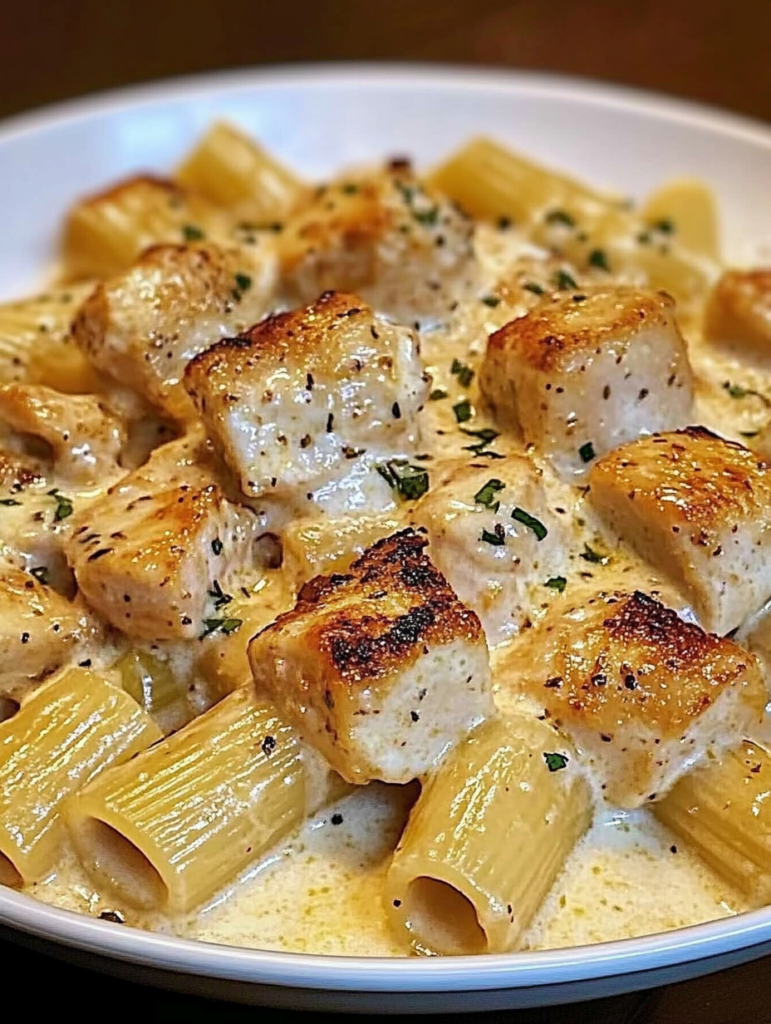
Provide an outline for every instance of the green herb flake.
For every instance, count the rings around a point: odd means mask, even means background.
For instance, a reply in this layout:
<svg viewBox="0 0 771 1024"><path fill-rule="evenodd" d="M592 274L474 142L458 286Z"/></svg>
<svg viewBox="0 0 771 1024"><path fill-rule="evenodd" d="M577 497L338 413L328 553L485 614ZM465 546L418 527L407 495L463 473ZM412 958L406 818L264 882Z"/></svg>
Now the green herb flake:
<svg viewBox="0 0 771 1024"><path fill-rule="evenodd" d="M341 191L345 194L351 195L360 192L360 187L357 183L349 182L345 183L341 186Z"/></svg>
<svg viewBox="0 0 771 1024"><path fill-rule="evenodd" d="M499 297L492 295L485 295L481 300L484 304L491 308L496 308L500 304L501 300Z"/></svg>
<svg viewBox="0 0 771 1024"><path fill-rule="evenodd" d="M597 248L592 250L589 255L588 262L590 266L610 272L610 268L605 251L601 249Z"/></svg>
<svg viewBox="0 0 771 1024"><path fill-rule="evenodd" d="M224 635L230 635L238 631L243 623L243 620L238 618L211 618L204 620L204 631L198 639L202 639L220 630Z"/></svg>
<svg viewBox="0 0 771 1024"><path fill-rule="evenodd" d="M235 279L238 290L242 293L249 290L253 284L251 276L241 272L235 273Z"/></svg>
<svg viewBox="0 0 771 1024"><path fill-rule="evenodd" d="M675 232L675 223L669 218L663 218L650 225L653 229L662 233L670 235Z"/></svg>
<svg viewBox="0 0 771 1024"><path fill-rule="evenodd" d="M497 512L500 506L500 502L495 497L496 493L500 492L505 488L505 484L498 479L492 477L475 495L473 500L494 512Z"/></svg>
<svg viewBox="0 0 771 1024"><path fill-rule="evenodd" d="M38 566L30 569L30 574L42 584L49 584L49 569L45 566Z"/></svg>
<svg viewBox="0 0 771 1024"><path fill-rule="evenodd" d="M637 242L642 245L650 244L651 240L650 234L647 232L640 232L636 237Z"/></svg>
<svg viewBox="0 0 771 1024"><path fill-rule="evenodd" d="M457 377L460 385L464 388L468 388L474 377L474 370L470 368L467 364L461 363L456 357L451 364L451 374Z"/></svg>
<svg viewBox="0 0 771 1024"><path fill-rule="evenodd" d="M553 280L557 290L576 290L578 286L573 277L568 272L563 269L559 269L554 275Z"/></svg>
<svg viewBox="0 0 771 1024"><path fill-rule="evenodd" d="M548 531L542 522L517 506L512 513L512 518L527 527L535 534L538 541L542 541L547 535Z"/></svg>
<svg viewBox="0 0 771 1024"><path fill-rule="evenodd" d="M545 586L560 593L564 592L567 582L566 577L558 576L551 578L545 582Z"/></svg>
<svg viewBox="0 0 771 1024"><path fill-rule="evenodd" d="M219 556L222 552L224 547L223 542L219 538L215 538L211 543L211 548L215 556Z"/></svg>
<svg viewBox="0 0 771 1024"><path fill-rule="evenodd" d="M444 399L448 397L448 392L442 388L438 388L431 391L429 395L429 400L436 401Z"/></svg>
<svg viewBox="0 0 771 1024"><path fill-rule="evenodd" d="M545 294L545 289L540 285L535 282L526 282L523 286L525 290L526 290L538 296L541 296Z"/></svg>
<svg viewBox="0 0 771 1024"><path fill-rule="evenodd" d="M582 445L579 449L579 454L583 463L588 463L595 459L596 455L592 442L590 441Z"/></svg>
<svg viewBox="0 0 771 1024"><path fill-rule="evenodd" d="M6 498L4 499L0 499L0 506L11 507L17 506L21 506L22 503L16 499L12 498Z"/></svg>
<svg viewBox="0 0 771 1024"><path fill-rule="evenodd" d="M434 226L438 223L439 209L435 206L425 210L417 210L413 212L413 216L416 221L427 226Z"/></svg>
<svg viewBox="0 0 771 1024"><path fill-rule="evenodd" d="M406 460L391 460L385 464L377 465L375 468L378 473L400 497L406 500L416 500L423 496L429 489L429 475L427 469L421 466L410 465Z"/></svg>
<svg viewBox="0 0 771 1024"><path fill-rule="evenodd" d="M185 241L190 242L199 241L205 238L205 234L201 228L192 224L185 224L182 228L182 233Z"/></svg>
<svg viewBox="0 0 771 1024"><path fill-rule="evenodd" d="M567 211L560 209L556 209L548 212L545 217L546 223L552 225L560 225L572 228L575 227L575 219Z"/></svg>
<svg viewBox="0 0 771 1024"><path fill-rule="evenodd" d="M228 604L233 600L232 595L225 593L222 589L218 581L214 579L212 589L208 591L208 595L213 599L213 605L215 610L219 610Z"/></svg>
<svg viewBox="0 0 771 1024"><path fill-rule="evenodd" d="M506 541L504 527L500 524L495 524L493 532L483 529L480 538L480 540L493 546L504 546Z"/></svg>
<svg viewBox="0 0 771 1024"><path fill-rule="evenodd" d="M569 759L567 756L558 752L544 752L544 758L549 771L554 772L562 770L567 766Z"/></svg>
<svg viewBox="0 0 771 1024"><path fill-rule="evenodd" d="M463 450L473 452L475 456L496 459L502 459L505 457L493 451L487 450L487 446L491 443L499 436L499 432L489 428L484 428L477 430L472 430L465 428L461 428L463 433L467 436L479 439L476 444L468 446L464 446Z"/></svg>
<svg viewBox="0 0 771 1024"><path fill-rule="evenodd" d="M53 497L57 504L54 513L54 521L58 522L72 515L74 510L73 503L71 499L61 494L56 487L47 493L49 497Z"/></svg>
<svg viewBox="0 0 771 1024"><path fill-rule="evenodd" d="M470 402L466 399L453 406L453 410L457 423L464 423L471 419L473 412L473 408Z"/></svg>
<svg viewBox="0 0 771 1024"><path fill-rule="evenodd" d="M593 549L589 544L585 543L584 547L584 551L580 553L580 557L586 561L595 564L606 564L609 560L608 556L604 556Z"/></svg>
<svg viewBox="0 0 771 1024"><path fill-rule="evenodd" d="M764 394L754 389L744 387L744 386L726 381L722 386L732 399L743 399L750 396L758 398L767 407L771 407L771 400Z"/></svg>

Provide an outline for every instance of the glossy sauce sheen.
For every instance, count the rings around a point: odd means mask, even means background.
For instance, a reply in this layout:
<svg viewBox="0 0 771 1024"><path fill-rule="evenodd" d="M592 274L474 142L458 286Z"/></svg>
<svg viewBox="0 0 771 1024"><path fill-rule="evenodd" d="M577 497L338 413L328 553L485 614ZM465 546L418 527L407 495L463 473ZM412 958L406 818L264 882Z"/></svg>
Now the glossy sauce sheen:
<svg viewBox="0 0 771 1024"><path fill-rule="evenodd" d="M30 889L36 899L96 916L105 911L121 911L129 924L211 942L269 949L343 955L403 955L388 932L381 907L383 879L416 789L373 783L322 812L204 908L184 919L166 919L125 910L96 891L67 852L54 876ZM691 925L745 910L738 895L680 846L647 811L621 812L599 811L592 829L577 846L525 938L525 948L552 948L636 936ZM487 335L511 318L511 311L480 300L462 304L448 326L427 325L421 333L422 355L433 378L432 388L447 391L447 398L427 402L422 417L423 445L432 485L442 479L444 460L474 459L462 450L474 441L460 432L453 406L465 399L480 406L476 379L465 389L450 370L454 359L477 369ZM664 600L687 618L692 617L680 597L670 591L630 552L609 541L585 507L581 490L558 482L543 464L549 501L560 510L571 536L568 583L577 598L581 588L660 589ZM771 374L705 350L689 325L684 325L697 384L695 421L740 441L766 423L767 411L751 394L739 400L730 396L724 382L738 379L747 389L770 389ZM513 254L526 251L512 231L480 230L478 242L491 286ZM279 584L264 594L266 619L287 607L287 596ZM539 619L554 593L540 585L530 592L531 620ZM613 552L608 564L589 565L579 557L585 542ZM527 642L527 635L513 626L493 654L493 668L510 645ZM503 434L493 444L500 454L523 454L522 444ZM163 656L187 673L185 649L169 645ZM498 679L496 701L503 708L522 704ZM469 425L477 429L490 425L480 412Z"/></svg>

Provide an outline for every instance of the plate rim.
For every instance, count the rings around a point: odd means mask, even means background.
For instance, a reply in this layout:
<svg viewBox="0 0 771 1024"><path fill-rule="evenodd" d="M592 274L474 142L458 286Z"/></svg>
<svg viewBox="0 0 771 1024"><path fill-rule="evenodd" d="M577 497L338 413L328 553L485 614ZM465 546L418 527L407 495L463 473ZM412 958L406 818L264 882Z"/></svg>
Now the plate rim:
<svg viewBox="0 0 771 1024"><path fill-rule="evenodd" d="M32 896L0 887L0 924L69 947L176 973L193 973L207 978L295 988L393 993L516 989L584 982L678 966L752 948L771 941L771 906L654 935L559 949L427 959L343 956L265 950L209 943L114 924L39 902ZM227 94L240 89L310 84L318 81L370 88L424 88L543 95L569 103L629 111L660 121L694 126L771 150L771 124L687 99L577 76L486 68L470 65L350 61L313 64L298 63L178 76L100 92L40 107L0 121L0 146L12 145L28 136L156 104Z"/></svg>

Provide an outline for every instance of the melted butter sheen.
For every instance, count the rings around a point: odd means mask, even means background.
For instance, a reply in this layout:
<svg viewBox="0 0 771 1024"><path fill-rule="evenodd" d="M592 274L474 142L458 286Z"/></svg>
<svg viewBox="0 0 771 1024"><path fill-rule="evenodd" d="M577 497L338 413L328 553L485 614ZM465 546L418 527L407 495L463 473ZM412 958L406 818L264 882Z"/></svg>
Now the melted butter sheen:
<svg viewBox="0 0 771 1024"><path fill-rule="evenodd" d="M372 784L323 811L206 906L183 920L128 912L94 889L70 852L65 851L56 874L29 890L37 899L94 916L119 909L133 926L210 942L264 949L343 955L404 956L389 934L382 906L383 880L416 789ZM573 853L525 937L525 949L557 948L649 934L728 916L746 909L737 895L685 849L646 811L601 813ZM428 402L422 416L423 451L432 457L427 464L433 480L441 480L445 465L470 456L462 450L470 439L459 431L452 405L464 399L479 405L476 377L466 388L450 370L455 359L477 370L487 334L501 326L512 313L473 301L460 309L448 328L436 327L423 332L423 355L433 378L432 388L447 391L447 398ZM695 420L738 440L765 427L771 412L761 401L731 398L723 384L729 379L758 390L771 391L771 374L710 352L693 338L690 355L699 382ZM575 556L576 597L580 591L579 570L587 587L662 589L662 599L690 618L689 609L628 551L614 544L612 566L587 566ZM549 500L570 510L577 552L586 541L603 543L602 529L582 504L580 493L555 482L546 471L545 484L554 491ZM505 247L499 237L483 256L490 287L523 249L511 231ZM551 594L542 587L533 598L533 621L547 608ZM502 436L494 444L498 453L522 453L516 440ZM495 696L501 708L522 706L502 685ZM474 416L474 429L490 425L481 414ZM168 658L184 656L171 651Z"/></svg>

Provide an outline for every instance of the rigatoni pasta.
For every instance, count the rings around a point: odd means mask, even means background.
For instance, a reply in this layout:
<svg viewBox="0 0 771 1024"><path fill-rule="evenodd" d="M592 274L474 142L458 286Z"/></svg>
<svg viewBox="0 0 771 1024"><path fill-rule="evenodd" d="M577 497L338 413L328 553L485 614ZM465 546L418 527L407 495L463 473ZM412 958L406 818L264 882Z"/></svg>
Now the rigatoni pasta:
<svg viewBox="0 0 771 1024"><path fill-rule="evenodd" d="M283 836L297 827L314 807L308 803L311 793L302 748L293 730L282 721L272 707L256 697L252 687L244 687L224 699L217 706L141 756L97 780L68 803L66 814L71 836L85 869L101 884L106 885L125 903L138 908L182 912L199 905ZM330 775L329 785L312 792L312 799L322 801L342 793Z"/></svg>
<svg viewBox="0 0 771 1024"><path fill-rule="evenodd" d="M160 738L162 732L131 697L98 673L74 668L35 692L9 720L0 723L0 883L17 886L41 879L55 865L65 833L61 812L65 799L110 766L127 760Z"/></svg>
<svg viewBox="0 0 771 1024"><path fill-rule="evenodd" d="M574 752L548 725L520 716L505 716L480 726L452 752L425 783L395 853L384 887L384 905L389 923L405 948L424 953L460 954L507 951L517 944L574 846L590 824L592 814L590 789L576 761Z"/></svg>

